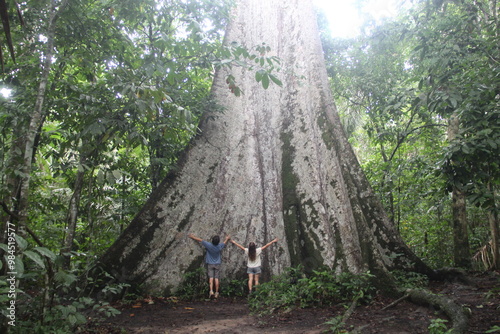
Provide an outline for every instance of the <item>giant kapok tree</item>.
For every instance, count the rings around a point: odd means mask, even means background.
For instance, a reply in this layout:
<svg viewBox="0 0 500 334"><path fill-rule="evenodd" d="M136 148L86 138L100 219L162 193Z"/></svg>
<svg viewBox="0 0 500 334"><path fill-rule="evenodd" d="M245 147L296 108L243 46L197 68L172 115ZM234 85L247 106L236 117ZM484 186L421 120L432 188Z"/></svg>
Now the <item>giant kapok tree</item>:
<svg viewBox="0 0 500 334"><path fill-rule="evenodd" d="M212 94L218 107L207 111L200 122L199 133L180 157L177 165L155 191L121 236L100 260L102 267L121 281L139 284L148 292L168 293L175 290L185 273L202 265L204 251L186 235L191 232L208 240L213 234L230 235L241 243L252 241L262 244L277 237L280 241L273 251L266 254L263 262L264 272L272 275L282 273L286 267L301 265L307 270L327 266L339 272L361 273L368 270L377 277L379 285L390 284L389 270L396 268L416 271L432 275L432 271L408 249L387 217L367 180L343 131L329 86L314 8L310 0L242 0L235 8L225 36L225 45L240 45L246 49L262 52L255 57L243 58L217 70L213 81ZM235 277L245 268L240 252L229 249L223 253L223 276ZM279 58L279 70L273 78L257 67L271 57ZM241 62L249 61L256 66L251 70ZM282 85L269 85L270 79Z"/></svg>

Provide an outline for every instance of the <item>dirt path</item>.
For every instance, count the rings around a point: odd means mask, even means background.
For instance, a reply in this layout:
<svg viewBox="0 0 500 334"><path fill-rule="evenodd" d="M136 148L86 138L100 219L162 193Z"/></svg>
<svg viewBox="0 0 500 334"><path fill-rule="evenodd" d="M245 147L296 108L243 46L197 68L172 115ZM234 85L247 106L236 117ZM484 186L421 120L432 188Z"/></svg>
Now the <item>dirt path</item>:
<svg viewBox="0 0 500 334"><path fill-rule="evenodd" d="M91 322L83 333L96 333L107 334L111 333L178 334L211 333L237 334L241 333L254 334L258 333L309 334L322 333L331 327L324 323L344 313L345 309L341 306L321 309L297 309L287 313L264 317L251 316L245 299L220 298L216 300L207 300L190 302L178 301L174 299L156 298L152 300L142 300L130 305L119 306L122 314L100 323ZM433 319L446 319L445 315L438 310L404 301L384 310L387 305L391 304L394 300L390 298L379 296L369 305L359 306L349 320L346 329L350 331L357 329L359 333L372 334L379 333L383 334L428 333L428 328ZM500 327L500 285L499 274L489 274L473 277L472 284L444 283L435 284L430 288L436 293L446 295L469 310L471 314L468 333L484 333L495 325Z"/></svg>
<svg viewBox="0 0 500 334"><path fill-rule="evenodd" d="M251 334L272 332L277 333L320 333L325 327L321 325L331 316L330 310L302 310L279 316L262 318L251 315L245 299L220 298L216 300L210 300L190 302L179 301L175 302L165 299L155 299L151 301L143 301L123 309L121 314L102 324L103 333L119 333L124 330L128 333L155 333L181 334L204 333L247 333Z"/></svg>

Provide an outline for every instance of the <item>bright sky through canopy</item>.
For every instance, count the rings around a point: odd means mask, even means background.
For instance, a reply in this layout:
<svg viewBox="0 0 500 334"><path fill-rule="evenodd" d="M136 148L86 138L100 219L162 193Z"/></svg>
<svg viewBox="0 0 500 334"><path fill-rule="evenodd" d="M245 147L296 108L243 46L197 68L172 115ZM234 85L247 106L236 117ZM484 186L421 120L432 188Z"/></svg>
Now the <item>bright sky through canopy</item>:
<svg viewBox="0 0 500 334"><path fill-rule="evenodd" d="M360 28L363 22L363 15L368 15L374 18L378 21L388 17L392 17L397 16L398 0L369 0L364 2L366 3L362 8L362 14L356 7L355 0L313 0L314 4L324 11L329 22L333 37L349 38L354 37L360 33Z"/></svg>

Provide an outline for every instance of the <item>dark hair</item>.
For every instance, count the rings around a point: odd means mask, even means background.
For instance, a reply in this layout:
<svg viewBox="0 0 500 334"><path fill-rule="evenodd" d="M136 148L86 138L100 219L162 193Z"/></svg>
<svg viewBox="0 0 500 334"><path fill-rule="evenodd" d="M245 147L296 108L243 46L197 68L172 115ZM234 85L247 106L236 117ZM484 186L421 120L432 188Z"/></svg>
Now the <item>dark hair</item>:
<svg viewBox="0 0 500 334"><path fill-rule="evenodd" d="M248 251L248 256L251 261L255 261L256 257L256 246L254 242L250 242L249 244Z"/></svg>
<svg viewBox="0 0 500 334"><path fill-rule="evenodd" d="M211 241L214 246L217 246L218 245L220 241L220 237L217 235L212 237L212 241Z"/></svg>

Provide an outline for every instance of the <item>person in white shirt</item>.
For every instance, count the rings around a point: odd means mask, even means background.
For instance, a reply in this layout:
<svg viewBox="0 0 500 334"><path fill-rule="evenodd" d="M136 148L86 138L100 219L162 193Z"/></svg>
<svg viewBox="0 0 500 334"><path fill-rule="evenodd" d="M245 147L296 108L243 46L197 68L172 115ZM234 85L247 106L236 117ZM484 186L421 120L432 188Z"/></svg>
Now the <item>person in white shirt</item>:
<svg viewBox="0 0 500 334"><path fill-rule="evenodd" d="M248 285L249 293L252 293L253 286L259 285L259 276L261 273L261 252L279 240L276 237L274 240L265 245L261 247L257 248L254 242L250 242L248 248L246 248L231 239L231 242L244 251L247 256L247 265L248 281Z"/></svg>

